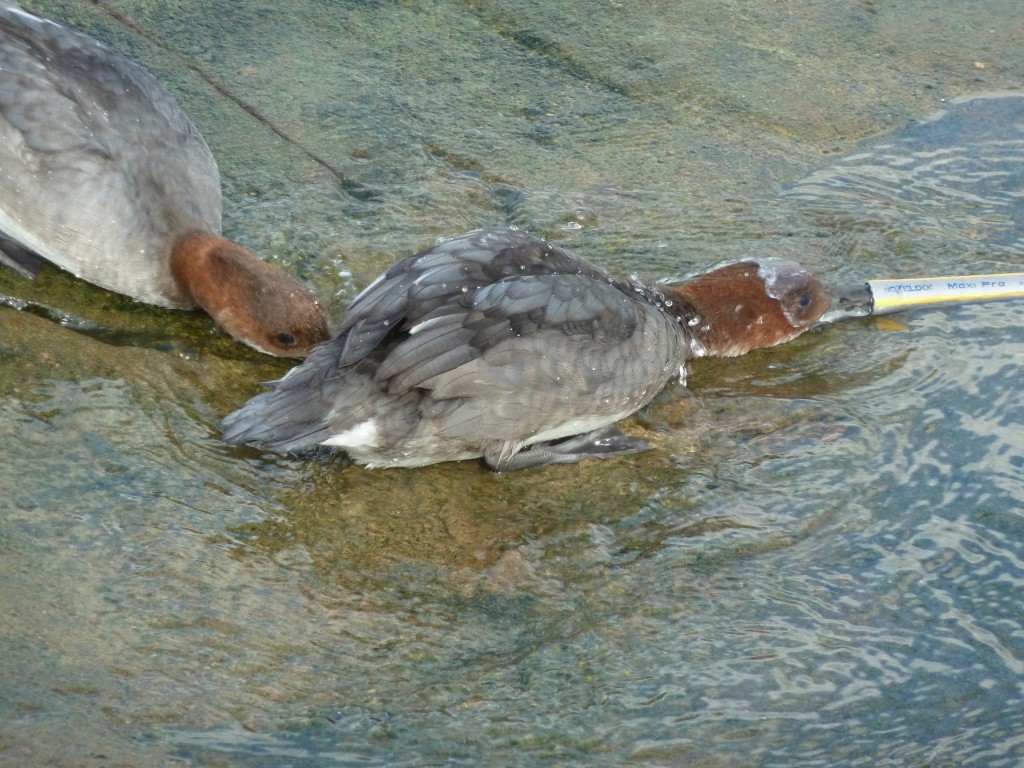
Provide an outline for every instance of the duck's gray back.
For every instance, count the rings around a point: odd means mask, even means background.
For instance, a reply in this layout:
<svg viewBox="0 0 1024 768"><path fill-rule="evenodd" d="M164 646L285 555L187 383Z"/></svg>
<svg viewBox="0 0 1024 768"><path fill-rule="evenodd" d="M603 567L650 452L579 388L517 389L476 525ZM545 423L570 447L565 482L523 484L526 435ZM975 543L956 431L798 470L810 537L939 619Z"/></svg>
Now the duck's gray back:
<svg viewBox="0 0 1024 768"><path fill-rule="evenodd" d="M588 432L617 421L647 403L677 371L690 350L680 324L632 289L590 264L527 234L506 230L483 230L462 236L395 265L355 300L335 340L313 351L307 361L225 420L225 439L292 451L319 443L343 447L358 461L377 466L409 466L484 455L508 458L527 445Z"/></svg>
<svg viewBox="0 0 1024 768"><path fill-rule="evenodd" d="M161 84L139 66L92 39L4 3L0 5L0 233L86 280L148 302L171 306L188 304L171 279L167 262L170 247L179 236L193 229L220 234L221 198L217 166L201 134Z"/></svg>

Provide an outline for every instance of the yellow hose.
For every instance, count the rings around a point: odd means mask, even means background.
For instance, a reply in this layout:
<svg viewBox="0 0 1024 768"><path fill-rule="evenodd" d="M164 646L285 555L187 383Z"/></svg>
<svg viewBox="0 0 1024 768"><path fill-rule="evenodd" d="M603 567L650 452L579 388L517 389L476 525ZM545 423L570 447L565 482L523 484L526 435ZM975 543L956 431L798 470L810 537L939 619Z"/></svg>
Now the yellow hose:
<svg viewBox="0 0 1024 768"><path fill-rule="evenodd" d="M874 280L867 281L873 300L872 314L883 314L917 307L953 303L991 300L1024 296L1024 273L1010 273L922 278Z"/></svg>

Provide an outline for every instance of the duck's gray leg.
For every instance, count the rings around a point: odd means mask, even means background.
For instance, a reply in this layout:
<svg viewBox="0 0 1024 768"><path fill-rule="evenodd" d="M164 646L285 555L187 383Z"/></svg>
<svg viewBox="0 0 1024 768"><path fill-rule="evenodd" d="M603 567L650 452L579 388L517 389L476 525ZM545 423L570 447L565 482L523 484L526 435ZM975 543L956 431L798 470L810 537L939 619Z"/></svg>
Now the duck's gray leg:
<svg viewBox="0 0 1024 768"><path fill-rule="evenodd" d="M575 463L588 458L607 458L625 455L646 450L648 446L647 442L641 439L624 436L614 425L557 441L536 443L503 460L497 452L487 452L484 457L488 466L496 472L513 471L552 464Z"/></svg>
<svg viewBox="0 0 1024 768"><path fill-rule="evenodd" d="M0 233L0 264L13 270L27 279L34 279L40 273L43 261L41 257Z"/></svg>

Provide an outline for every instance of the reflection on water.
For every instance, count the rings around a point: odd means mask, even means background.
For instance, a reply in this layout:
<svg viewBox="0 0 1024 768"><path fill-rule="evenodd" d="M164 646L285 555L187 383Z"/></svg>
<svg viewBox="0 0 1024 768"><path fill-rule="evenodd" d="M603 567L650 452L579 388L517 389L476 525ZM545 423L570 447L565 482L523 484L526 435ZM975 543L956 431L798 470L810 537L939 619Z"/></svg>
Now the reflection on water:
<svg viewBox="0 0 1024 768"><path fill-rule="evenodd" d="M1020 94L998 93L952 101L940 113L891 138L814 173L789 188L784 194L807 210L857 236L863 247L873 249L899 264L890 267L893 277L935 274L936 261L957 263L958 273L1003 272L1019 268L1024 243L1019 222L1024 221L1024 126Z"/></svg>
<svg viewBox="0 0 1024 768"><path fill-rule="evenodd" d="M99 321L106 334L67 331L45 316L0 307L0 435L6 448L0 492L0 763L71 765L756 765L1017 765L1024 756L1024 637L1019 599L1024 582L1024 406L1020 402L1021 302L914 312L895 326L863 320L823 329L782 348L692 366L688 389L671 389L625 426L656 446L626 459L495 477L471 462L407 471L366 472L327 452L299 461L218 443L215 420L287 367L217 342L204 319L141 308L52 274L31 287L0 276L0 292ZM852 278L1021 268L1021 96L947 102L944 113L805 174L811 147L832 131L831 94L805 91L790 107L747 109L738 85L813 59L822 88L859 70L857 56L820 55L821 41L897 34L898 22L868 2L824 20L807 13L795 24L766 8L730 22L749 30L739 51L715 36L721 10L688 10L695 49L721 51L721 77L756 68L757 78L722 83L682 55L672 9L601 5L578 33L555 11L531 6L515 19L483 2L467 12L444 5L341 3L324 10L323 28L350 47L333 57L314 26L295 26L290 6L246 2L220 48L194 38L194 27L224 32L216 5L194 4L189 23L150 4L116 4L148 34L129 33L90 4L68 10L173 79L213 142L230 140L222 156L233 234L343 299L394 256L469 227L509 219L554 235L620 271L682 270L761 247ZM253 131L252 121L152 41L173 40L304 147L315 149L375 194L352 196L306 154ZM254 75L266 64L248 49L260 35L280 35L267 47L280 100L260 101ZM466 38L438 74L430 40L453 14L452 35ZM861 135L886 123L861 102L840 131ZM495 81L510 93L539 79L512 116L498 116ZM791 133L816 115L820 121L801 138Z"/></svg>

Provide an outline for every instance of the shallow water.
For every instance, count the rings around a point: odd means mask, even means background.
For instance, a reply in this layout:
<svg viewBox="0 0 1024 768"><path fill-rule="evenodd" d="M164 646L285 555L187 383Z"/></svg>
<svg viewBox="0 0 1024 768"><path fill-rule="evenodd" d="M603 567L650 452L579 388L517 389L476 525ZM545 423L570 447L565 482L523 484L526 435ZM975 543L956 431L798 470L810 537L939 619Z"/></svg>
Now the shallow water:
<svg viewBox="0 0 1024 768"><path fill-rule="evenodd" d="M844 323L742 359L694 363L688 378L624 426L654 442L654 451L624 459L494 477L474 463L368 473L326 453L301 461L219 444L216 420L288 367L225 343L202 316L157 312L49 272L33 285L0 273L0 318L0 432L7 450L0 474L0 765L1014 766L1024 760L1024 478L1019 386L1024 303L1004 302ZM246 3L30 3L130 52L171 86L206 134L224 173L227 233L309 281L338 317L352 293L396 257L475 226L512 222L558 240L620 273L678 274L755 250L797 258L831 279L1021 270L1024 95L955 98L1022 87L1024 21L1016 3L862 3L716 4Z"/></svg>

